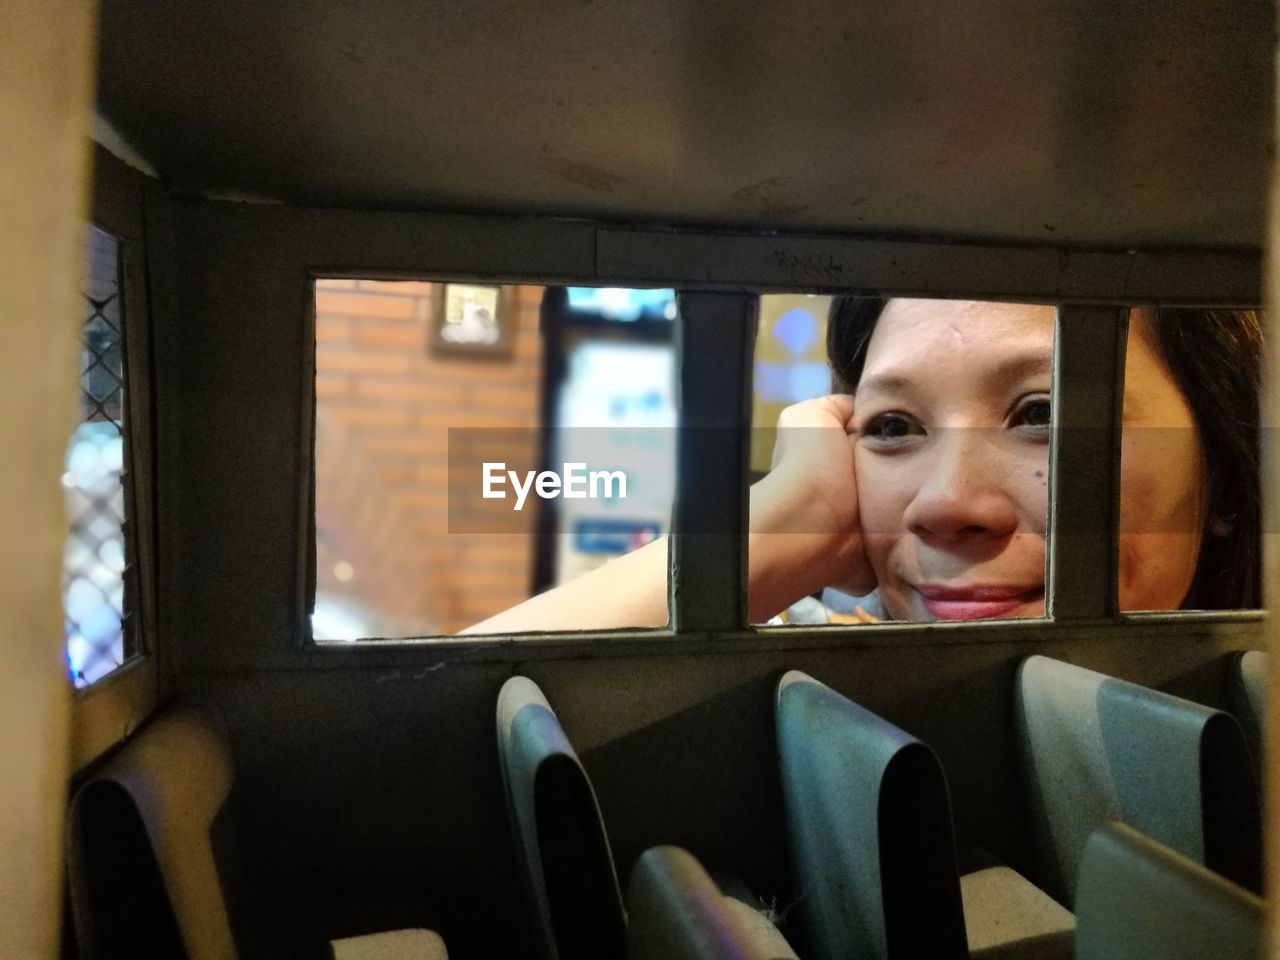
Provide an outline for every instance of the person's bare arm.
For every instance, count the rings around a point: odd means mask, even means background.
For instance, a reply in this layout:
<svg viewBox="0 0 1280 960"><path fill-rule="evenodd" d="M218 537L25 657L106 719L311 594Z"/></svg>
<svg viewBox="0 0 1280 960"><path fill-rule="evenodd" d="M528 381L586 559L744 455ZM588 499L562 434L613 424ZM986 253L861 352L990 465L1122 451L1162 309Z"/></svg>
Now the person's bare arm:
<svg viewBox="0 0 1280 960"><path fill-rule="evenodd" d="M667 623L667 538L662 537L628 554L618 557L566 583L537 595L463 630L462 634L608 629L626 627L661 627Z"/></svg>
<svg viewBox="0 0 1280 960"><path fill-rule="evenodd" d="M853 583L869 591L874 584L857 529L857 501L853 475L851 438L846 433L852 414L851 397L824 397L788 408L781 419L773 471L751 489L748 547L748 610L751 622L763 622L803 596L834 583ZM465 629L462 634L609 629L628 627L660 627L667 624L667 541L665 537Z"/></svg>

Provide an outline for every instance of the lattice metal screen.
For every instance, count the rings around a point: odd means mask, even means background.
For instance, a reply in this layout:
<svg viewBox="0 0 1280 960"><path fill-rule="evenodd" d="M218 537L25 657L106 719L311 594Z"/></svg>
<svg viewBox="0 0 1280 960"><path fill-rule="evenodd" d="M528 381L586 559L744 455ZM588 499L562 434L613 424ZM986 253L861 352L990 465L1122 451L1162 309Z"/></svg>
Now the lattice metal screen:
<svg viewBox="0 0 1280 960"><path fill-rule="evenodd" d="M62 482L69 528L63 556L63 604L69 673L77 686L87 686L119 666L133 653L128 637L128 604L125 593L126 555L124 318L121 300L120 244L113 237L91 226L87 238L78 422L69 442Z"/></svg>

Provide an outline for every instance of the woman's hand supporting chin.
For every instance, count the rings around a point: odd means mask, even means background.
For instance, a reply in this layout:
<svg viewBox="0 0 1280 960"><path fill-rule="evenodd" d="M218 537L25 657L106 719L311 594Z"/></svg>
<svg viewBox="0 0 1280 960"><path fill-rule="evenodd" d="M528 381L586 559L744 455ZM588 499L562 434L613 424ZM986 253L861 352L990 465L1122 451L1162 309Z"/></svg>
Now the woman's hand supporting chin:
<svg viewBox="0 0 1280 960"><path fill-rule="evenodd" d="M752 622L763 622L802 597L831 585L858 594L870 592L877 584L864 550L860 529L854 464L853 397L838 393L789 406L780 416L771 472L751 489L749 551L749 615Z"/></svg>
<svg viewBox="0 0 1280 960"><path fill-rule="evenodd" d="M764 622L802 597L831 584L862 594L876 587L875 578L863 550L853 464L852 397L837 394L788 407L781 415L772 471L751 489L749 541L749 614L752 622ZM664 537L472 626L461 633L503 633L661 626L667 623L667 541Z"/></svg>

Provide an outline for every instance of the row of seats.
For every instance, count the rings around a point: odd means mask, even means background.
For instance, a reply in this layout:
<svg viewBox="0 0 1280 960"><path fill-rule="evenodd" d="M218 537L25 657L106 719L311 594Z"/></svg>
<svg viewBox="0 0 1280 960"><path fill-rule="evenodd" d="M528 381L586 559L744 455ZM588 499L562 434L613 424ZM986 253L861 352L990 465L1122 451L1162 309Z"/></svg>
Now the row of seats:
<svg viewBox="0 0 1280 960"><path fill-rule="evenodd" d="M1261 830L1258 750L1247 745L1246 728L1260 746L1265 690L1265 656L1252 652L1237 662L1242 725L1226 713L1049 658L1031 656L1018 670L1016 708L1042 860L1040 874L1053 897L1007 866L999 864L959 876L946 778L935 754L923 743L804 673L789 672L779 682L776 709L779 759L806 958L943 958L1244 957L1261 956ZM541 955L556 960L612 956L636 958L789 958L797 955L767 917L751 908L752 897L733 879L714 881L686 851L657 847L640 858L632 874L625 911L598 805L585 770L542 692L528 678L514 677L505 684L498 701L499 753ZM1202 933L1182 936L1191 921Z"/></svg>
<svg viewBox="0 0 1280 960"><path fill-rule="evenodd" d="M1039 850L1035 884L1000 863L960 877L945 772L930 747L813 678L794 670L781 678L776 701L778 759L799 904L788 930L808 960L935 957L1040 958L1261 956L1259 769L1247 741L1260 742L1265 695L1265 657L1252 652L1239 661L1240 724L1230 715L1045 657L1031 657L1018 670L1016 705ZM742 880L708 872L688 853L668 846L648 850L632 868L625 901L595 793L571 742L541 690L527 677L512 677L497 700L498 752L537 954L547 960L590 958L790 960L798 955ZM168 710L89 780L74 796L69 817L69 873L72 910L81 960L233 958L248 952L236 937L247 925L225 875L234 841L226 813L235 773L225 735L210 712L188 706ZM337 940L323 948L335 960L431 960L448 956L439 935L423 928Z"/></svg>
<svg viewBox="0 0 1280 960"><path fill-rule="evenodd" d="M1093 832L1083 850L1074 955L1079 960L1181 960L1186 957L1218 960L1253 960L1264 955L1262 900L1120 822L1114 820ZM691 855L675 847L655 847L642 854L633 872L628 896L631 935L628 940L628 960L777 960L791 953L773 953L756 941L737 914L727 910L711 879ZM985 955L1011 957L1057 956L1061 944L1024 939L1011 949Z"/></svg>
<svg viewBox="0 0 1280 960"><path fill-rule="evenodd" d="M518 675L505 682L497 703L498 748L512 825L531 911L539 955L550 960L595 960L628 956L635 931L630 931L606 830L595 794L585 770L546 697L532 680ZM710 894L741 935L767 956L783 960L797 957L770 919L752 905L757 901L745 884L734 876L721 876L718 883L690 881L687 889ZM656 904L669 902L669 891L646 901ZM671 933L658 923L653 930Z"/></svg>
<svg viewBox="0 0 1280 960"><path fill-rule="evenodd" d="M1080 865L1092 833L1119 820L1246 890L1259 890L1261 849L1260 792L1242 730L1231 715L1038 655L1023 662L1017 676L1016 715L1041 858L1038 875L1057 903L1007 866L994 866L958 878L946 782L936 757L924 744L809 677L794 673L782 678L778 699L779 751L798 882L810 892L801 905L813 960L843 957L1071 957L1076 919L1065 908L1077 908L1085 872Z"/></svg>

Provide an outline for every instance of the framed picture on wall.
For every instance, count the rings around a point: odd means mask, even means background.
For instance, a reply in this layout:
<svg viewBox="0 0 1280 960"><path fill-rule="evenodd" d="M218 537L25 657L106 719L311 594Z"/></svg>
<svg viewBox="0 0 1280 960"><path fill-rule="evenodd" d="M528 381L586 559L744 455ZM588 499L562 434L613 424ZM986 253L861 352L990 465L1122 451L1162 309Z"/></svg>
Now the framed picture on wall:
<svg viewBox="0 0 1280 960"><path fill-rule="evenodd" d="M432 353L439 354L503 358L511 355L512 326L510 321L505 288L501 286L446 283L440 285L429 346Z"/></svg>

